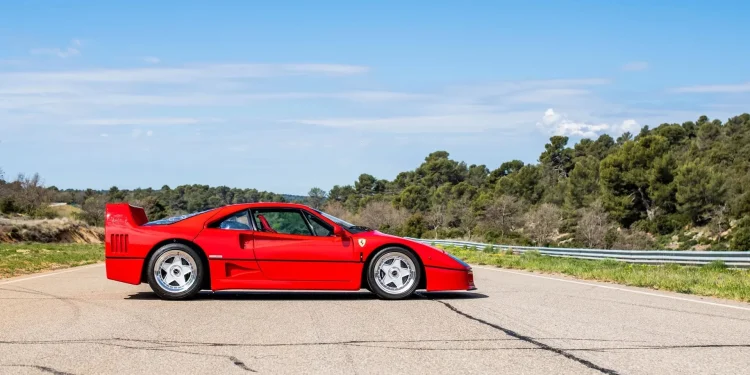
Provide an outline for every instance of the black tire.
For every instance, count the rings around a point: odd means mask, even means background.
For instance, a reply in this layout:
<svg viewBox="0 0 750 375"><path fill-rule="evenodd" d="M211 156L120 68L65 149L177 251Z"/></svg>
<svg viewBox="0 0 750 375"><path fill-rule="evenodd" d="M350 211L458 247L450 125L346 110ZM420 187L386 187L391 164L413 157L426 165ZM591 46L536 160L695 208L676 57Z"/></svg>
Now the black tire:
<svg viewBox="0 0 750 375"><path fill-rule="evenodd" d="M410 251L400 247L388 247L378 251L373 257L367 268L367 280L370 290L382 299L395 300L404 299L409 297L414 293L418 286L422 277L420 264L416 256ZM387 266L391 265L395 272L403 271L406 265L409 269L408 279L405 273L398 273L403 287L400 291L397 285L383 281L385 272L379 266L385 257L383 264ZM396 259L400 262L396 267ZM381 279L380 283L376 278Z"/></svg>
<svg viewBox="0 0 750 375"><path fill-rule="evenodd" d="M167 300L181 300L190 299L196 296L202 288L204 275L204 265L198 253L192 248L186 245L178 243L172 243L163 246L156 250L149 259L146 271L148 283L153 291L161 298ZM173 282L165 284L165 273L172 271L176 273L173 277ZM170 271L163 270L160 266L159 277L156 271L157 262L170 268ZM176 279L181 276L186 285L182 287L178 285L180 281ZM183 271L188 267L194 271L194 275ZM180 257L180 265L171 265L178 260L175 256ZM172 263L166 263L167 260L172 260ZM170 287L175 289L170 290Z"/></svg>

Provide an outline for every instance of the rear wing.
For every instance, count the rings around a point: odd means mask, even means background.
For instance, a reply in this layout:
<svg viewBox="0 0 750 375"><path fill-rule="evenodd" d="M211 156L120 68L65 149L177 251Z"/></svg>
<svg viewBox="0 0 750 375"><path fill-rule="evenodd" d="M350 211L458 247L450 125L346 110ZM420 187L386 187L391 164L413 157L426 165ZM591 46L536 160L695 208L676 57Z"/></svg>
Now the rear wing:
<svg viewBox="0 0 750 375"><path fill-rule="evenodd" d="M148 222L148 221L144 208L133 206L126 203L114 203L112 204L106 204L105 211L105 230L109 227L135 227L140 226Z"/></svg>

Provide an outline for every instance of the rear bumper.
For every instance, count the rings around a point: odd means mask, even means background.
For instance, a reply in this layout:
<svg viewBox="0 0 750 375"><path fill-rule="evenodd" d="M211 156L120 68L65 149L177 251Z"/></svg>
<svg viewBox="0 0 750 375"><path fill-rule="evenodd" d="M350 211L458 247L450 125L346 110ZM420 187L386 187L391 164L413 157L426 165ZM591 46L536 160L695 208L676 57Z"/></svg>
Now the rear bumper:
<svg viewBox="0 0 750 375"><path fill-rule="evenodd" d="M136 285L141 283L141 272L143 267L144 259L140 258L110 257L107 257L105 261L107 278L111 280L118 281L130 284Z"/></svg>

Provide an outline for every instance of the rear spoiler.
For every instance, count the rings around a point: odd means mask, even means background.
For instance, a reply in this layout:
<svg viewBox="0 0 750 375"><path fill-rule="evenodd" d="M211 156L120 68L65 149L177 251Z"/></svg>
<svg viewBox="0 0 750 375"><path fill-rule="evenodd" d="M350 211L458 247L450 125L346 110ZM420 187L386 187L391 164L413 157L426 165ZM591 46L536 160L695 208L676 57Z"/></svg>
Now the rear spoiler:
<svg viewBox="0 0 750 375"><path fill-rule="evenodd" d="M105 211L105 228L109 227L118 226L135 227L140 226L148 222L148 221L144 208L133 206L127 203L112 203L110 204L106 204Z"/></svg>

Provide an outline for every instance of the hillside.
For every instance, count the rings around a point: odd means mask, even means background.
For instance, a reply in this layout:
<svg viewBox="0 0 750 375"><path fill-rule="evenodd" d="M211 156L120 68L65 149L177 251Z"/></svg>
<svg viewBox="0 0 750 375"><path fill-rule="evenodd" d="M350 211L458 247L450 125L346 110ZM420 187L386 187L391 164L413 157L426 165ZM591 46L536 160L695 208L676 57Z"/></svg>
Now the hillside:
<svg viewBox="0 0 750 375"><path fill-rule="evenodd" d="M85 223L68 219L42 219L34 220L14 218L0 218L0 242L28 242L93 244L102 243L104 238L104 232L103 228L90 226Z"/></svg>
<svg viewBox="0 0 750 375"><path fill-rule="evenodd" d="M416 169L400 173L392 180L380 179L364 173L352 184L335 186L327 192L314 187L306 201L311 205L324 208L333 214L386 232L417 237L445 237L475 239L507 243L611 248L750 249L750 114L743 114L723 122L704 117L680 124L662 124L652 129L646 126L637 134L624 133L616 138L606 135L593 139L582 139L570 146L568 137L551 137L534 165L512 160L498 166L472 165L451 159L447 151L432 152ZM0 211L21 213L35 217L54 217L61 215L46 205L50 202L64 202L81 206L81 212L73 215L93 225L102 225L104 202L127 201L144 207L151 220L231 203L298 200L304 197L282 195L250 189L185 185L174 188L123 190L113 187L107 192L89 190L63 190L42 186L36 176L21 176L13 182L0 179Z"/></svg>

